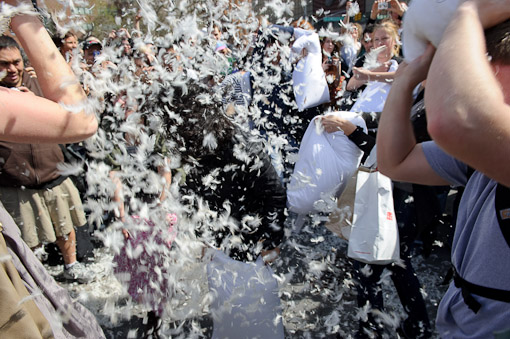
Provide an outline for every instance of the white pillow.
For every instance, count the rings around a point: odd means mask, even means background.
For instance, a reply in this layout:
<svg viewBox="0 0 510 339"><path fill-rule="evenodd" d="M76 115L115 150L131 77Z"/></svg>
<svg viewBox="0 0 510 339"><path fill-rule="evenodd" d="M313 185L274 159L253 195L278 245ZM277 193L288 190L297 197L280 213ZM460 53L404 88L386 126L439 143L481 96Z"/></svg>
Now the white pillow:
<svg viewBox="0 0 510 339"><path fill-rule="evenodd" d="M437 47L447 26L459 4L459 0L413 0L410 4L408 9L405 14L403 20L403 31L402 35L403 47L403 52L406 62L410 62L424 53L424 52L429 41Z"/></svg>
<svg viewBox="0 0 510 339"><path fill-rule="evenodd" d="M307 56L299 61L295 67L293 73L293 87L295 98L300 113L305 109L329 102L330 100L328 84L322 66L322 51L318 34L314 32L301 30L301 35L294 43L292 47L293 53L300 54L304 48L308 51ZM295 30L295 35L299 31Z"/></svg>
<svg viewBox="0 0 510 339"><path fill-rule="evenodd" d="M323 208L335 204L335 197L339 196L358 167L363 153L342 131L328 133L317 128L316 124L317 116L310 123L301 142L297 161L287 190L288 209L300 214L323 211ZM338 111L327 114L335 115L350 121L354 124L362 127L365 132L367 131L365 122L361 116L354 112Z"/></svg>

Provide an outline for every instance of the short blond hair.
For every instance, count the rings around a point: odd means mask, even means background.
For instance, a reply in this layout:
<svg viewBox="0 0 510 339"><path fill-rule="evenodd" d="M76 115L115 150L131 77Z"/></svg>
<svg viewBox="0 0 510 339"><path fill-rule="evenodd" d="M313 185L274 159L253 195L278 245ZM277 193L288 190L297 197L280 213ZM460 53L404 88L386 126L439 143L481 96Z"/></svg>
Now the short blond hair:
<svg viewBox="0 0 510 339"><path fill-rule="evenodd" d="M380 29L384 30L393 38L394 42L393 56L394 55L398 55L400 51L400 38L398 32L398 27L393 22L389 21L383 21L383 22L376 24L373 31L374 33L378 30Z"/></svg>
<svg viewBox="0 0 510 339"><path fill-rule="evenodd" d="M363 30L362 26L358 23L354 23L350 24L352 25L349 29L349 31L356 27L358 34L357 42L358 41L360 41L362 36L363 36Z"/></svg>

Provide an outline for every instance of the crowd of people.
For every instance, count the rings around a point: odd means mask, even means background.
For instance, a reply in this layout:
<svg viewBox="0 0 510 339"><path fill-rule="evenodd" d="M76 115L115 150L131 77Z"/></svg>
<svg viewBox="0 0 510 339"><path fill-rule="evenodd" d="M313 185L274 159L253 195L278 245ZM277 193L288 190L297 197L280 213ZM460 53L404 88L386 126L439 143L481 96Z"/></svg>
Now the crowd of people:
<svg viewBox="0 0 510 339"><path fill-rule="evenodd" d="M57 278L85 285L98 278L86 266L94 261L93 246L105 247L114 255L113 272L133 300L147 311L149 324L138 332L139 337L163 337L162 321L183 314L182 307L208 307L213 323L212 338L285 338L275 267L280 260L280 246L300 230L304 220L314 220L322 228L330 211L328 200L336 201L345 182L325 193L307 209L289 203L293 189L313 187L325 168L313 168L313 173L297 172L309 133L328 134L335 143L348 143L353 149L353 169L376 152L378 169L393 180L393 197L399 235L400 261L385 265L369 264L346 258L356 282L357 308L368 310L366 317L361 317L353 338L383 338L390 332L381 316L384 311L381 276L388 269L407 317L398 325L397 332L403 338L484 338L509 332L510 298L506 276L510 253L508 167L504 161L510 130L508 125L509 3L486 0L466 0L458 6L438 47L430 45L422 56L406 64L401 49L402 24L408 4L395 0L375 0L367 23L351 22L357 3L347 2L347 14L339 26L317 29L306 19L273 23L261 16L247 23L180 18L165 35L140 28L143 16L137 14L133 29L119 28L102 39L69 30L50 36L30 1L5 0L0 2L9 23L0 39L0 101L3 109L0 138L0 250L2 254L0 337L105 337L94 316L76 301L46 271L49 244L57 245L64 269ZM459 187L455 234L452 243L453 280L439 307L435 325L431 321L411 259L419 242L425 255L430 253L436 229L445 210L444 197L452 187ZM188 279L188 268L193 262L204 265L208 281L206 293Z"/></svg>

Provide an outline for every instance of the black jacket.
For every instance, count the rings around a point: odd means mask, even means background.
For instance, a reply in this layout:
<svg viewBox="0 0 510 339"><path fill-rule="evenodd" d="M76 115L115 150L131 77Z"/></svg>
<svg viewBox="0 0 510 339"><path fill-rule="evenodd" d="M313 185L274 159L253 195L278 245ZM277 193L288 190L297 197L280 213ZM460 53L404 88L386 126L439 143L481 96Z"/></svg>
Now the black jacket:
<svg viewBox="0 0 510 339"><path fill-rule="evenodd" d="M248 135L238 132L227 145L213 154L205 155L198 160L198 164L191 169L186 175L186 181L185 190L187 194L202 198L209 206L211 210L223 216L206 225L198 225L197 233L205 239L209 236L215 239L215 246L220 248L232 258L243 261L251 261L256 259L261 249L272 249L279 246L284 234L283 226L286 203L286 193L262 143L251 139ZM261 222L252 222L257 219Z"/></svg>

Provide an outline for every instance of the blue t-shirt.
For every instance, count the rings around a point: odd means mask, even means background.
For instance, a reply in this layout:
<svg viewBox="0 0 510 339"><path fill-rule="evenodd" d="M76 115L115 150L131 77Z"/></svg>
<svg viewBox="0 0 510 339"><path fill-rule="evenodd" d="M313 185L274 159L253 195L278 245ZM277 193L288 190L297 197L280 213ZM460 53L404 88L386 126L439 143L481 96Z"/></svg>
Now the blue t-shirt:
<svg viewBox="0 0 510 339"><path fill-rule="evenodd" d="M479 285L504 290L510 290L510 248L506 242L500 229L495 211L495 195L497 183L476 170L468 181L468 169L467 165L448 155L433 142L422 143L425 155L429 164L440 176L455 186L465 186L465 190L460 203L452 249L452 261L459 275L468 282ZM469 309L465 303L461 294L461 290L451 283L439 306L436 322L436 326L442 338L492 338L494 331L510 330L510 303L501 302L473 295L476 300L482 305L477 314Z"/></svg>

